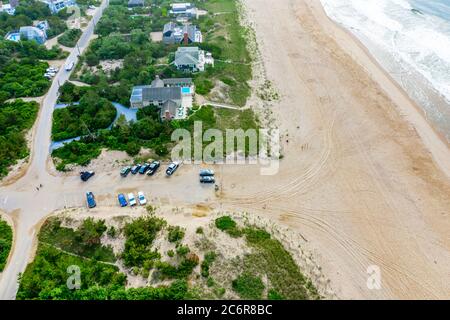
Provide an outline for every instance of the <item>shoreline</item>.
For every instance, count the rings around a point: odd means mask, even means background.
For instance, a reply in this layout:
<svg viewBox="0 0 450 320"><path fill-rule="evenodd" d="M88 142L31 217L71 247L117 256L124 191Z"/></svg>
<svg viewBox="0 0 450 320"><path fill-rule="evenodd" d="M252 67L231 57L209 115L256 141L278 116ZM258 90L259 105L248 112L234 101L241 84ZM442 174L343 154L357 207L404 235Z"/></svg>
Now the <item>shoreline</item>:
<svg viewBox="0 0 450 320"><path fill-rule="evenodd" d="M376 59L358 38L347 29L331 19L327 14L321 2L313 0L304 0L314 18L329 37L335 41L337 45L368 73L371 79L378 84L380 88L392 101L403 118L414 128L420 139L426 148L431 154L434 162L444 173L449 179L450 177L450 145L447 140L427 119L423 110L408 94L400 85Z"/></svg>

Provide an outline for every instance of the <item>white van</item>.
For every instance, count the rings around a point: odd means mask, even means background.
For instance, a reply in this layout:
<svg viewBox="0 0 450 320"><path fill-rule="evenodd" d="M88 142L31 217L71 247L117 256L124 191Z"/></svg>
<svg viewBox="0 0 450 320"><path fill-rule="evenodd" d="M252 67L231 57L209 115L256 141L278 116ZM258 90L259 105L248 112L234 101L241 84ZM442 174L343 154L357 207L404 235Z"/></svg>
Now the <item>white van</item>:
<svg viewBox="0 0 450 320"><path fill-rule="evenodd" d="M74 62L71 62L65 65L65 70L68 71L72 70L72 69L74 66Z"/></svg>

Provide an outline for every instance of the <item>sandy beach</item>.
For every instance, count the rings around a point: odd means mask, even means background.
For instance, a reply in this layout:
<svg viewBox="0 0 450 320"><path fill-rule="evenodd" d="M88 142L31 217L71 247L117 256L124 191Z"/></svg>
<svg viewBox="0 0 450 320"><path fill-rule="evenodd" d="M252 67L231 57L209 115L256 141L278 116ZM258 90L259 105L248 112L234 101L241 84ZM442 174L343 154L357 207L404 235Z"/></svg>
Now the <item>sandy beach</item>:
<svg viewBox="0 0 450 320"><path fill-rule="evenodd" d="M404 299L421 298L449 298L450 287L447 280L450 270L450 219L449 148L429 125L409 98L353 37L329 20L318 0L244 0L249 19L253 22L267 77L279 91L281 100L267 105L283 135L283 160L278 174L273 177L258 176L257 169L246 168L248 180L242 181L242 168L226 166L223 170L223 184L222 205L271 217L294 229L306 239L309 247L340 298L363 299L398 298ZM379 266L381 274L382 289L374 290L367 288L368 270L372 266Z"/></svg>

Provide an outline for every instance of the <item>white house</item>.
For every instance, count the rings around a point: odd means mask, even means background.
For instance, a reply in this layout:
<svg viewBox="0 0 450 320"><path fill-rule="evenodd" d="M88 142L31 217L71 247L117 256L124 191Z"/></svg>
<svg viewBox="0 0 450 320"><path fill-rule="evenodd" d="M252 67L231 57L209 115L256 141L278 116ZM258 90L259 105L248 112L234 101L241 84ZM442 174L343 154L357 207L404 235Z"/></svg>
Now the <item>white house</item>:
<svg viewBox="0 0 450 320"><path fill-rule="evenodd" d="M70 7L76 5L76 4L75 0L39 0L42 2L47 4L49 8L52 13L56 13L65 8Z"/></svg>
<svg viewBox="0 0 450 320"><path fill-rule="evenodd" d="M206 52L196 47L179 47L175 54L175 58L174 63L177 69L184 71L196 72L197 71L205 71L205 65L214 65L214 60L210 52Z"/></svg>
<svg viewBox="0 0 450 320"><path fill-rule="evenodd" d="M4 12L10 15L14 15L15 11L15 7L14 7L10 4L3 4L0 0L0 12Z"/></svg>

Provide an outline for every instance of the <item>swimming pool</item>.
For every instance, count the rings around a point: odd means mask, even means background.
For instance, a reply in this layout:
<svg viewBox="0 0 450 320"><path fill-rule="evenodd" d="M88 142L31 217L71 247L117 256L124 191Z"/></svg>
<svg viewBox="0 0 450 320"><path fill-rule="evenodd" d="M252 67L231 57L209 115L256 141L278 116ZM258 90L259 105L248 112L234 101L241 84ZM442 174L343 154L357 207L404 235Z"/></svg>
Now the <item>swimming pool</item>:
<svg viewBox="0 0 450 320"><path fill-rule="evenodd" d="M185 94L190 94L191 92L191 88L189 87L182 87L182 93Z"/></svg>

